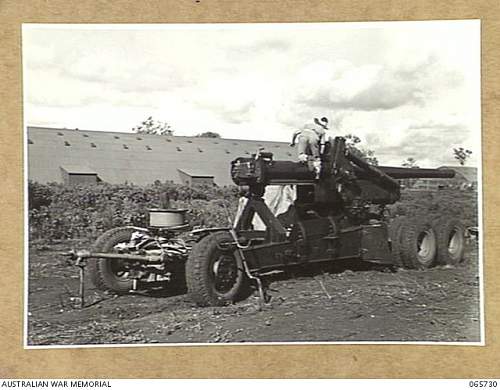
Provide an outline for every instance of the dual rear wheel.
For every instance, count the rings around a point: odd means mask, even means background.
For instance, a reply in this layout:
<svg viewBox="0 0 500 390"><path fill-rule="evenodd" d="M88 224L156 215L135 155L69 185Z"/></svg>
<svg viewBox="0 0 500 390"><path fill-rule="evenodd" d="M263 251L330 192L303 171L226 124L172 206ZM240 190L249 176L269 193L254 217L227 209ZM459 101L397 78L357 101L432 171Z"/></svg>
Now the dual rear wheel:
<svg viewBox="0 0 500 390"><path fill-rule="evenodd" d="M454 265L463 261L465 245L465 230L462 224L456 219L443 217L438 219L398 217L391 225L389 232L391 243L391 248L394 264L403 268L416 269L426 269L439 264L444 265Z"/></svg>

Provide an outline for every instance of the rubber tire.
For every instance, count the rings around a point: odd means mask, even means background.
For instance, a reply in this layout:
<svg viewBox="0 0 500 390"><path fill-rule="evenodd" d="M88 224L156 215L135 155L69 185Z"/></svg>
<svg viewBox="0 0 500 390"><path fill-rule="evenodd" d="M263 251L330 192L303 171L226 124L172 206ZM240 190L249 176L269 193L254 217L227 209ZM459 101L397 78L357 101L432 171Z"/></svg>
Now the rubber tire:
<svg viewBox="0 0 500 390"><path fill-rule="evenodd" d="M90 278L95 287L104 291L111 291L120 294L128 293L133 287L133 279L123 278L117 276L111 269L111 261L104 259L89 260L88 267ZM97 239L92 248L92 252L104 252L102 253L112 252L114 246L119 243L129 241L131 236L135 229L127 227L119 227L107 231L104 233Z"/></svg>
<svg viewBox="0 0 500 390"><path fill-rule="evenodd" d="M401 245L402 260L405 267L411 269L427 269L432 267L436 264L437 258L437 235L433 225L429 219L422 220L413 217L404 224L401 232L402 236ZM435 244L430 248L430 253L426 258L422 258L419 252L419 236L427 230L431 235L431 240L430 244Z"/></svg>
<svg viewBox="0 0 500 390"><path fill-rule="evenodd" d="M436 224L436 228L438 240L438 260L440 264L447 265L454 265L458 264L464 260L465 244L465 228L461 222L453 218L442 217ZM450 252L449 247L451 236L455 233L458 241L454 242L457 246L453 252Z"/></svg>
<svg viewBox="0 0 500 390"><path fill-rule="evenodd" d="M235 284L229 291L223 294L216 291L211 271L214 263L223 252L218 245L221 243L234 241L230 233L223 231L210 234L201 239L192 249L186 263L186 282L188 290L188 296L193 302L200 306L223 306L237 301L241 298L246 285L248 284L248 280L244 272L243 265L236 257L234 259L237 263L237 275Z"/></svg>
<svg viewBox="0 0 500 390"><path fill-rule="evenodd" d="M391 253L393 264L398 267L404 267L401 249L401 244L403 235L403 231L405 227L408 223L408 218L405 216L398 216L390 223L388 228L389 232L389 238L391 242Z"/></svg>

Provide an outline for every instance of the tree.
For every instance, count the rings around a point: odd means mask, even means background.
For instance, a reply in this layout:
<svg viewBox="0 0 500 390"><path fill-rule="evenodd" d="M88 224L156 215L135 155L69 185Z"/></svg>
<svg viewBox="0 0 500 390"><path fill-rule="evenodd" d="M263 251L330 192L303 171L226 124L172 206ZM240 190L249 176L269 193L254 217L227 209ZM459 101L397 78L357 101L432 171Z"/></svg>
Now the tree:
<svg viewBox="0 0 500 390"><path fill-rule="evenodd" d="M408 157L402 164L403 167L408 168L419 168L419 167L414 157ZM413 187L418 180L419 179L413 179L409 178L407 179L402 179L401 182L403 185L409 188Z"/></svg>
<svg viewBox="0 0 500 390"><path fill-rule="evenodd" d="M173 135L173 131L170 125L166 122L155 120L150 116L138 126L134 127L132 131L139 134L143 134L162 135L168 136Z"/></svg>
<svg viewBox="0 0 500 390"><path fill-rule="evenodd" d="M196 135L196 137L209 138L221 138L220 134L216 133L218 132L207 131Z"/></svg>
<svg viewBox="0 0 500 390"><path fill-rule="evenodd" d="M361 139L357 136L352 134L349 134L344 137L346 140L346 146L349 151L358 157L362 158L369 163L376 166L378 165L378 160L375 156L375 154L373 150L368 149L360 147L358 144L361 143Z"/></svg>
<svg viewBox="0 0 500 390"><path fill-rule="evenodd" d="M416 161L413 157L408 157L402 164L403 167L410 168L419 168Z"/></svg>
<svg viewBox="0 0 500 390"><path fill-rule="evenodd" d="M458 161L461 166L464 166L466 161L470 156L472 153L472 151L467 149L462 148L464 147L458 147L460 148L455 148L453 149L454 157Z"/></svg>

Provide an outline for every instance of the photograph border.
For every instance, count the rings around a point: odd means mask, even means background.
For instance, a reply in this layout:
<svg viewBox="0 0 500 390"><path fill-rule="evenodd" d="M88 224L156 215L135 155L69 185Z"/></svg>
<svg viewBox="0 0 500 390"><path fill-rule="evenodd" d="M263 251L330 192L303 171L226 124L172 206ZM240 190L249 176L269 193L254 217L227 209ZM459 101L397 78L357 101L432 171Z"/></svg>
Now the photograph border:
<svg viewBox="0 0 500 390"><path fill-rule="evenodd" d="M22 31L44 29L48 30L75 29L75 31L91 31L104 29L114 31L137 31L174 30L185 29L187 25L191 31L201 30L220 29L221 25L225 27L254 31L258 32L260 28L296 31L300 30L331 31L337 29L344 31L351 29L378 28L397 29L397 24L409 22L407 21L379 21L375 22L347 22L334 24L325 22L315 23L273 23L259 24L255 23L241 24L230 23L198 24L74 24L22 24ZM479 302L480 341L351 341L291 341L285 342L277 341L259 342L255 341L241 342L224 342L223 345L237 346L242 345L334 345L338 344L357 345L431 345L485 346L484 305L483 244L482 188L482 158L479 158L477 167L478 179L477 197L478 203L478 209L477 214L479 235L478 246ZM28 311L29 255L29 238L25 234L24 251L25 282L24 287L24 349L78 348L129 347L202 346L214 346L219 344L209 342L149 343L125 344L117 343L113 344L33 345L28 345ZM30 125L26 118L26 110L23 114L24 130L23 134L24 156L24 193L28 195L28 129ZM24 196L24 214L25 232L29 229L29 215L28 197ZM448 22L441 20L434 21L410 21L415 25L422 24ZM23 83L23 107L26 107L27 85ZM480 131L479 138L479 148L478 155L482 157L482 135ZM470 19L466 21L476 24L481 31L481 21L477 19ZM26 52L22 59L23 73L26 74ZM482 75L478 74L479 82Z"/></svg>
<svg viewBox="0 0 500 390"><path fill-rule="evenodd" d="M395 3L387 0L361 1L267 1L205 0L180 2L172 0L151 0L145 9L140 2L118 0L109 8L101 2L86 0L71 2L56 0L49 3L41 0L25 1L5 0L0 6L0 36L5 44L1 46L0 79L4 87L1 92L0 122L2 131L0 154L5 175L4 194L0 202L5 230L4 244L0 250L0 256L9 267L2 275L4 290L2 298L3 317L0 339L5 352L0 358L0 376L15 378L27 377L160 378L257 378L428 378L499 377L500 373L496 358L500 353L500 299L496 287L500 281L500 270L495 265L494 254L500 250L498 222L495 217L499 210L500 198L498 191L500 179L496 171L500 158L495 152L499 149L500 137L495 130L495 124L500 123L500 114L497 109L500 74L498 43L500 39L500 7L497 1L421 1L411 5L404 3L394 7ZM217 345L209 348L196 346L184 347L178 345L159 348L94 348L55 350L32 350L23 348L23 254L23 149L21 51L21 23L147 23L288 22L426 20L432 19L481 19L482 33L481 69L482 77L483 196L484 214L484 257L485 346L478 348L467 346L423 345Z"/></svg>

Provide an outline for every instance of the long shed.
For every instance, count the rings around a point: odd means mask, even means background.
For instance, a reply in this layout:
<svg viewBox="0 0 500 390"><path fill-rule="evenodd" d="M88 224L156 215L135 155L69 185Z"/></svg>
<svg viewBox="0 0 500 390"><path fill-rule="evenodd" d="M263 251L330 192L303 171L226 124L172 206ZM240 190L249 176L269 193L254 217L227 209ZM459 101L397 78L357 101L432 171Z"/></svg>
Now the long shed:
<svg viewBox="0 0 500 390"><path fill-rule="evenodd" d="M86 179L118 184L127 182L142 185L152 183L157 180L180 183L186 180L181 171L192 177L202 170L204 179L212 175L214 184L221 186L233 184L230 175L230 162L237 157L248 156L262 148L273 153L276 159L290 160L295 158L295 151L288 143L251 140L173 136L146 135L130 133L35 127L27 127L28 167L28 179L42 183L55 182L63 183L69 176L68 170L74 169L73 175L85 170Z"/></svg>

